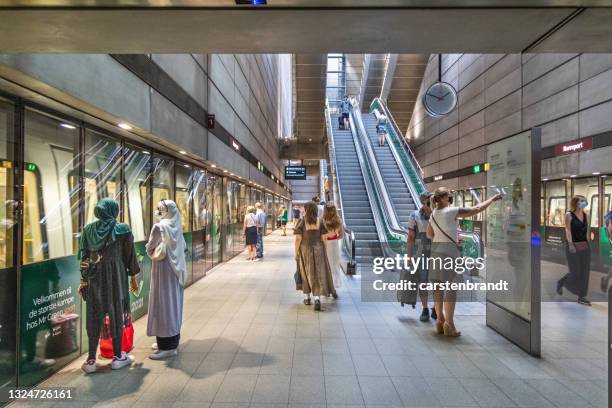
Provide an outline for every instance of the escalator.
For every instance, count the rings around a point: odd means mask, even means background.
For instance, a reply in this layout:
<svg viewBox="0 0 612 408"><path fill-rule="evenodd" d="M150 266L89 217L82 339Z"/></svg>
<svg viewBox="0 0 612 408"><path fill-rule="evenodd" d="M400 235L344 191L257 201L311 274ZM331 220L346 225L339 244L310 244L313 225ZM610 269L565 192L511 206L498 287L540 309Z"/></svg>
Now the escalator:
<svg viewBox="0 0 612 408"><path fill-rule="evenodd" d="M392 147L388 143L381 147L378 143L378 136L376 131L377 117L373 112L368 114L362 114L363 124L372 147L377 164L380 171L400 224L405 226L411 214L416 208L415 201L416 197L413 198L412 194L402 174L402 172L393 154Z"/></svg>
<svg viewBox="0 0 612 408"><path fill-rule="evenodd" d="M331 113L328 127L331 133L336 176L340 193L342 213L345 224L354 232L355 246L355 260L362 267L372 264L373 257L382 256L382 250L372 210L352 132L350 129L344 130L338 130L338 113Z"/></svg>

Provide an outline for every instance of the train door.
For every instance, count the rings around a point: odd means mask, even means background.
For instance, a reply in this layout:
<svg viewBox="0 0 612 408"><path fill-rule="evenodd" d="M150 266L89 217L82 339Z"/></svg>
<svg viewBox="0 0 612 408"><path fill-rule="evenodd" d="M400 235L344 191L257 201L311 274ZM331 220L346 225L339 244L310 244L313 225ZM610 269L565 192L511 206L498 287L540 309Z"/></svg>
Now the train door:
<svg viewBox="0 0 612 408"><path fill-rule="evenodd" d="M73 198L80 194L77 181L79 131L77 125L27 109L24 115L23 216L20 304L18 312L20 317L20 342L19 385L26 386L36 384L78 356L81 351L81 302L77 294L80 278L77 255L79 202Z"/></svg>
<svg viewBox="0 0 612 408"><path fill-rule="evenodd" d="M586 178L577 178L573 180L573 195L581 195L586 198L588 205L586 209L588 216L588 220L590 227L590 235L588 238L591 249L591 263L592 269L597 269L600 262L599 257L599 244L600 240L599 217L599 177L588 177Z"/></svg>
<svg viewBox="0 0 612 408"><path fill-rule="evenodd" d="M147 312L148 298L150 283L151 262L146 253L145 247L151 227L151 214L152 159L150 151L131 145L125 145L123 149L124 170L123 205L123 222L129 224L133 234L135 249L141 272L136 276L139 286L139 291L135 294L131 294L131 310L133 318L139 318Z"/></svg>
<svg viewBox="0 0 612 408"><path fill-rule="evenodd" d="M191 208L193 199L191 194L192 190L191 186L192 182L191 176L192 174L191 165L181 163L177 163L175 171L175 201L181 217L182 223L183 234L187 247L186 261L187 273L187 278L186 285L190 285L193 281L192 260L193 256L192 245L192 227L191 216L192 212Z"/></svg>
<svg viewBox="0 0 612 408"><path fill-rule="evenodd" d="M561 264L565 264L565 248L564 244L565 236L565 214L567 210L567 198L570 192L567 184L567 180L563 180L547 181L544 186L545 197L544 197L546 209L544 231L544 242L542 248L542 259Z"/></svg>
<svg viewBox="0 0 612 408"><path fill-rule="evenodd" d="M212 186L212 192L214 212L212 233L213 245L213 264L215 265L221 262L222 258L222 248L221 244L222 240L222 232L221 234L224 207L223 209L223 177L214 176L209 179Z"/></svg>
<svg viewBox="0 0 612 408"><path fill-rule="evenodd" d="M204 276L207 270L207 230L208 212L207 203L206 172L201 169L193 168L191 176L191 195L193 200L192 211L193 226L192 239L192 260L193 276L194 282Z"/></svg>
<svg viewBox="0 0 612 408"><path fill-rule="evenodd" d="M609 270L612 266L612 237L607 232L602 232L600 242L600 252L601 262L605 271ZM602 176L603 186L603 194L605 198L603 210L603 216L606 217L608 213L612 212L612 176Z"/></svg>
<svg viewBox="0 0 612 408"><path fill-rule="evenodd" d="M16 383L16 318L17 310L16 306L17 278L15 245L16 241L15 227L16 223L16 204L14 192L14 170L15 165L14 154L15 149L14 138L14 106L0 99L0 156L1 160L0 175L0 218L2 222L0 226L0 392L3 387L13 387Z"/></svg>

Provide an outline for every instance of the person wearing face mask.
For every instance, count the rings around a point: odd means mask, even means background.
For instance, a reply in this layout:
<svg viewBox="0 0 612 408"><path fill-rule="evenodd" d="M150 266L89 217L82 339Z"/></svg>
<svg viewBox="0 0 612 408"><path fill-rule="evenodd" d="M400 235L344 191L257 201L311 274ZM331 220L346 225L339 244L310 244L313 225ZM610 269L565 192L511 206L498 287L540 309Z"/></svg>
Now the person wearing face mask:
<svg viewBox="0 0 612 408"><path fill-rule="evenodd" d="M590 249L587 238L590 231L587 214L585 210L587 206L587 201L585 197L580 195L575 195L570 202L570 210L565 217L565 233L567 242L566 251L569 272L557 282L557 294L562 295L564 287L572 293L578 296L578 303L591 307L591 302L586 298L588 287L590 271Z"/></svg>
<svg viewBox="0 0 612 408"><path fill-rule="evenodd" d="M151 359L157 360L177 355L182 321L184 287L187 273L185 256L186 248L186 243L183 236L181 216L175 202L171 200L161 200L158 205L157 214L159 221L152 228L149 239L146 245L146 251L152 261L152 265L148 311L147 336L156 336L157 343L152 347L158 350L150 355Z"/></svg>
<svg viewBox="0 0 612 408"><path fill-rule="evenodd" d="M420 195L421 209L413 211L409 219L407 225L408 230L407 251L408 257L419 257L422 255L426 258L430 256L431 245L431 241L426 234L430 216L432 211L430 204L432 193L426 192ZM419 321L426 322L430 320L430 316L428 304L428 292L419 290L419 295L423 309ZM424 283L428 282L428 270L425 264L417 271L416 276L418 279L418 283ZM437 317L435 308L431 307L431 318L435 320Z"/></svg>

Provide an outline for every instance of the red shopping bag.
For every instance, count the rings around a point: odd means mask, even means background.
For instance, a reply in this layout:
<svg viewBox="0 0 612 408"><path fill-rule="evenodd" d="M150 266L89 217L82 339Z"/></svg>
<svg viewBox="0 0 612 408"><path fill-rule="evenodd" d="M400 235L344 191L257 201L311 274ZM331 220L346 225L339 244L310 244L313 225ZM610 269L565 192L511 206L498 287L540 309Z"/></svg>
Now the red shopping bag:
<svg viewBox="0 0 612 408"><path fill-rule="evenodd" d="M122 351L128 353L133 349L134 339L134 329L131 320L128 326L124 328L122 336ZM113 345L112 338L101 338L99 343L100 345L100 353L102 357L110 359L114 356ZM104 320L105 329L103 329L103 332L110 332L110 320L107 315Z"/></svg>

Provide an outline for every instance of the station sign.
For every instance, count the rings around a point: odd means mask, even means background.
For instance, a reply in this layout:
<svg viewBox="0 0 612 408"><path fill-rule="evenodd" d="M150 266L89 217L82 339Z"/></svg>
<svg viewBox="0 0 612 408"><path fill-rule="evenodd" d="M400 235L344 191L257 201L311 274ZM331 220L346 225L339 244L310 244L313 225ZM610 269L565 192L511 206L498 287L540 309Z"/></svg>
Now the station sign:
<svg viewBox="0 0 612 408"><path fill-rule="evenodd" d="M288 180L305 180L306 178L306 167L300 166L286 166L285 169L285 179Z"/></svg>
<svg viewBox="0 0 612 408"><path fill-rule="evenodd" d="M592 149L593 145L593 138L588 136L587 138L579 139L562 143L555 145L555 156L558 156L575 153Z"/></svg>

